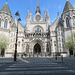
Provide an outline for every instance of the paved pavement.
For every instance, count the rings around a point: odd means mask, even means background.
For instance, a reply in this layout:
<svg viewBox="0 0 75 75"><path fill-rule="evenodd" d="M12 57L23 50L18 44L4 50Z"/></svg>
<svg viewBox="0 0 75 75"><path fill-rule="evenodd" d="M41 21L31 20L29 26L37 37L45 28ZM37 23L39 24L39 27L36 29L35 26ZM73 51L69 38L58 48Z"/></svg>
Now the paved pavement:
<svg viewBox="0 0 75 75"><path fill-rule="evenodd" d="M34 57L36 58L17 58L19 59L15 62L14 63L13 58L2 58L4 59L0 58L0 75L59 75L57 74L65 75L63 74L70 75L75 75L75 58L74 57L72 58L64 58L64 59L63 63L60 59L59 57L58 60L56 60L53 58L40 58Z"/></svg>

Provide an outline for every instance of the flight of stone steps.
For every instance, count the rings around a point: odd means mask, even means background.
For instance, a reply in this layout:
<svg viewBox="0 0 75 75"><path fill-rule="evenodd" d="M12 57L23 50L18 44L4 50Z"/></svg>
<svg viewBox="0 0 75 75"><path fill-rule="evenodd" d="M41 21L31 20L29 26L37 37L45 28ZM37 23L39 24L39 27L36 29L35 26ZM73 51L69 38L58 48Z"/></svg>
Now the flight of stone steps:
<svg viewBox="0 0 75 75"><path fill-rule="evenodd" d="M9 67L5 69L5 71L0 73L0 75L57 75L58 74L64 75L65 72L65 74L69 73L69 74L73 71L67 68L69 67L66 67L54 62L51 60L48 59L50 58L25 58L23 59L19 59L20 61L9 66ZM62 73L63 74L61 74L61 73Z"/></svg>

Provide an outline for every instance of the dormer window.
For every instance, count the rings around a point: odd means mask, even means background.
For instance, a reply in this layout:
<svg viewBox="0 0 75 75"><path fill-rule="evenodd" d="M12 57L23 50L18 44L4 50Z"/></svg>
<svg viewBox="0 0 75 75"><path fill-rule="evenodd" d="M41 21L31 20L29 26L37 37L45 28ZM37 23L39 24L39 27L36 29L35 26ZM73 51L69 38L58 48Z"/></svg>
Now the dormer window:
<svg viewBox="0 0 75 75"><path fill-rule="evenodd" d="M70 23L68 18L66 18L66 26L69 27L70 27Z"/></svg>
<svg viewBox="0 0 75 75"><path fill-rule="evenodd" d="M7 28L8 22L6 19L4 23L4 28Z"/></svg>
<svg viewBox="0 0 75 75"><path fill-rule="evenodd" d="M0 28L1 26L1 17L0 19Z"/></svg>

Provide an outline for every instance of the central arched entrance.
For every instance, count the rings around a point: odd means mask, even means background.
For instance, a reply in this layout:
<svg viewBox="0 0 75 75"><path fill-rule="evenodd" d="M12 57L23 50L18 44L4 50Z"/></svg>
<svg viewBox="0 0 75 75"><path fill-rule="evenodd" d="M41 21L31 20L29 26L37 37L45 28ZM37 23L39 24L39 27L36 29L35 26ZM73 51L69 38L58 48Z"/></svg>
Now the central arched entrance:
<svg viewBox="0 0 75 75"><path fill-rule="evenodd" d="M34 51L35 55L37 52L38 54L41 53L41 47L37 42L34 46Z"/></svg>

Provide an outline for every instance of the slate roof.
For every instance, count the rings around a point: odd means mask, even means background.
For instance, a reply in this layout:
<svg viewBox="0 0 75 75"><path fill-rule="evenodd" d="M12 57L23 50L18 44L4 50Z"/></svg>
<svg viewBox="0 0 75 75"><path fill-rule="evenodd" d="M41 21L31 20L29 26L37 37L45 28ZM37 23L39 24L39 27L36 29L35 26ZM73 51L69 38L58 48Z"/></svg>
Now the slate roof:
<svg viewBox="0 0 75 75"><path fill-rule="evenodd" d="M4 11L10 14L11 14L9 7L7 3L7 1L3 7L2 7L0 11Z"/></svg>
<svg viewBox="0 0 75 75"><path fill-rule="evenodd" d="M74 8L69 1L67 1L64 8L63 12L64 12L70 9L74 9Z"/></svg>

